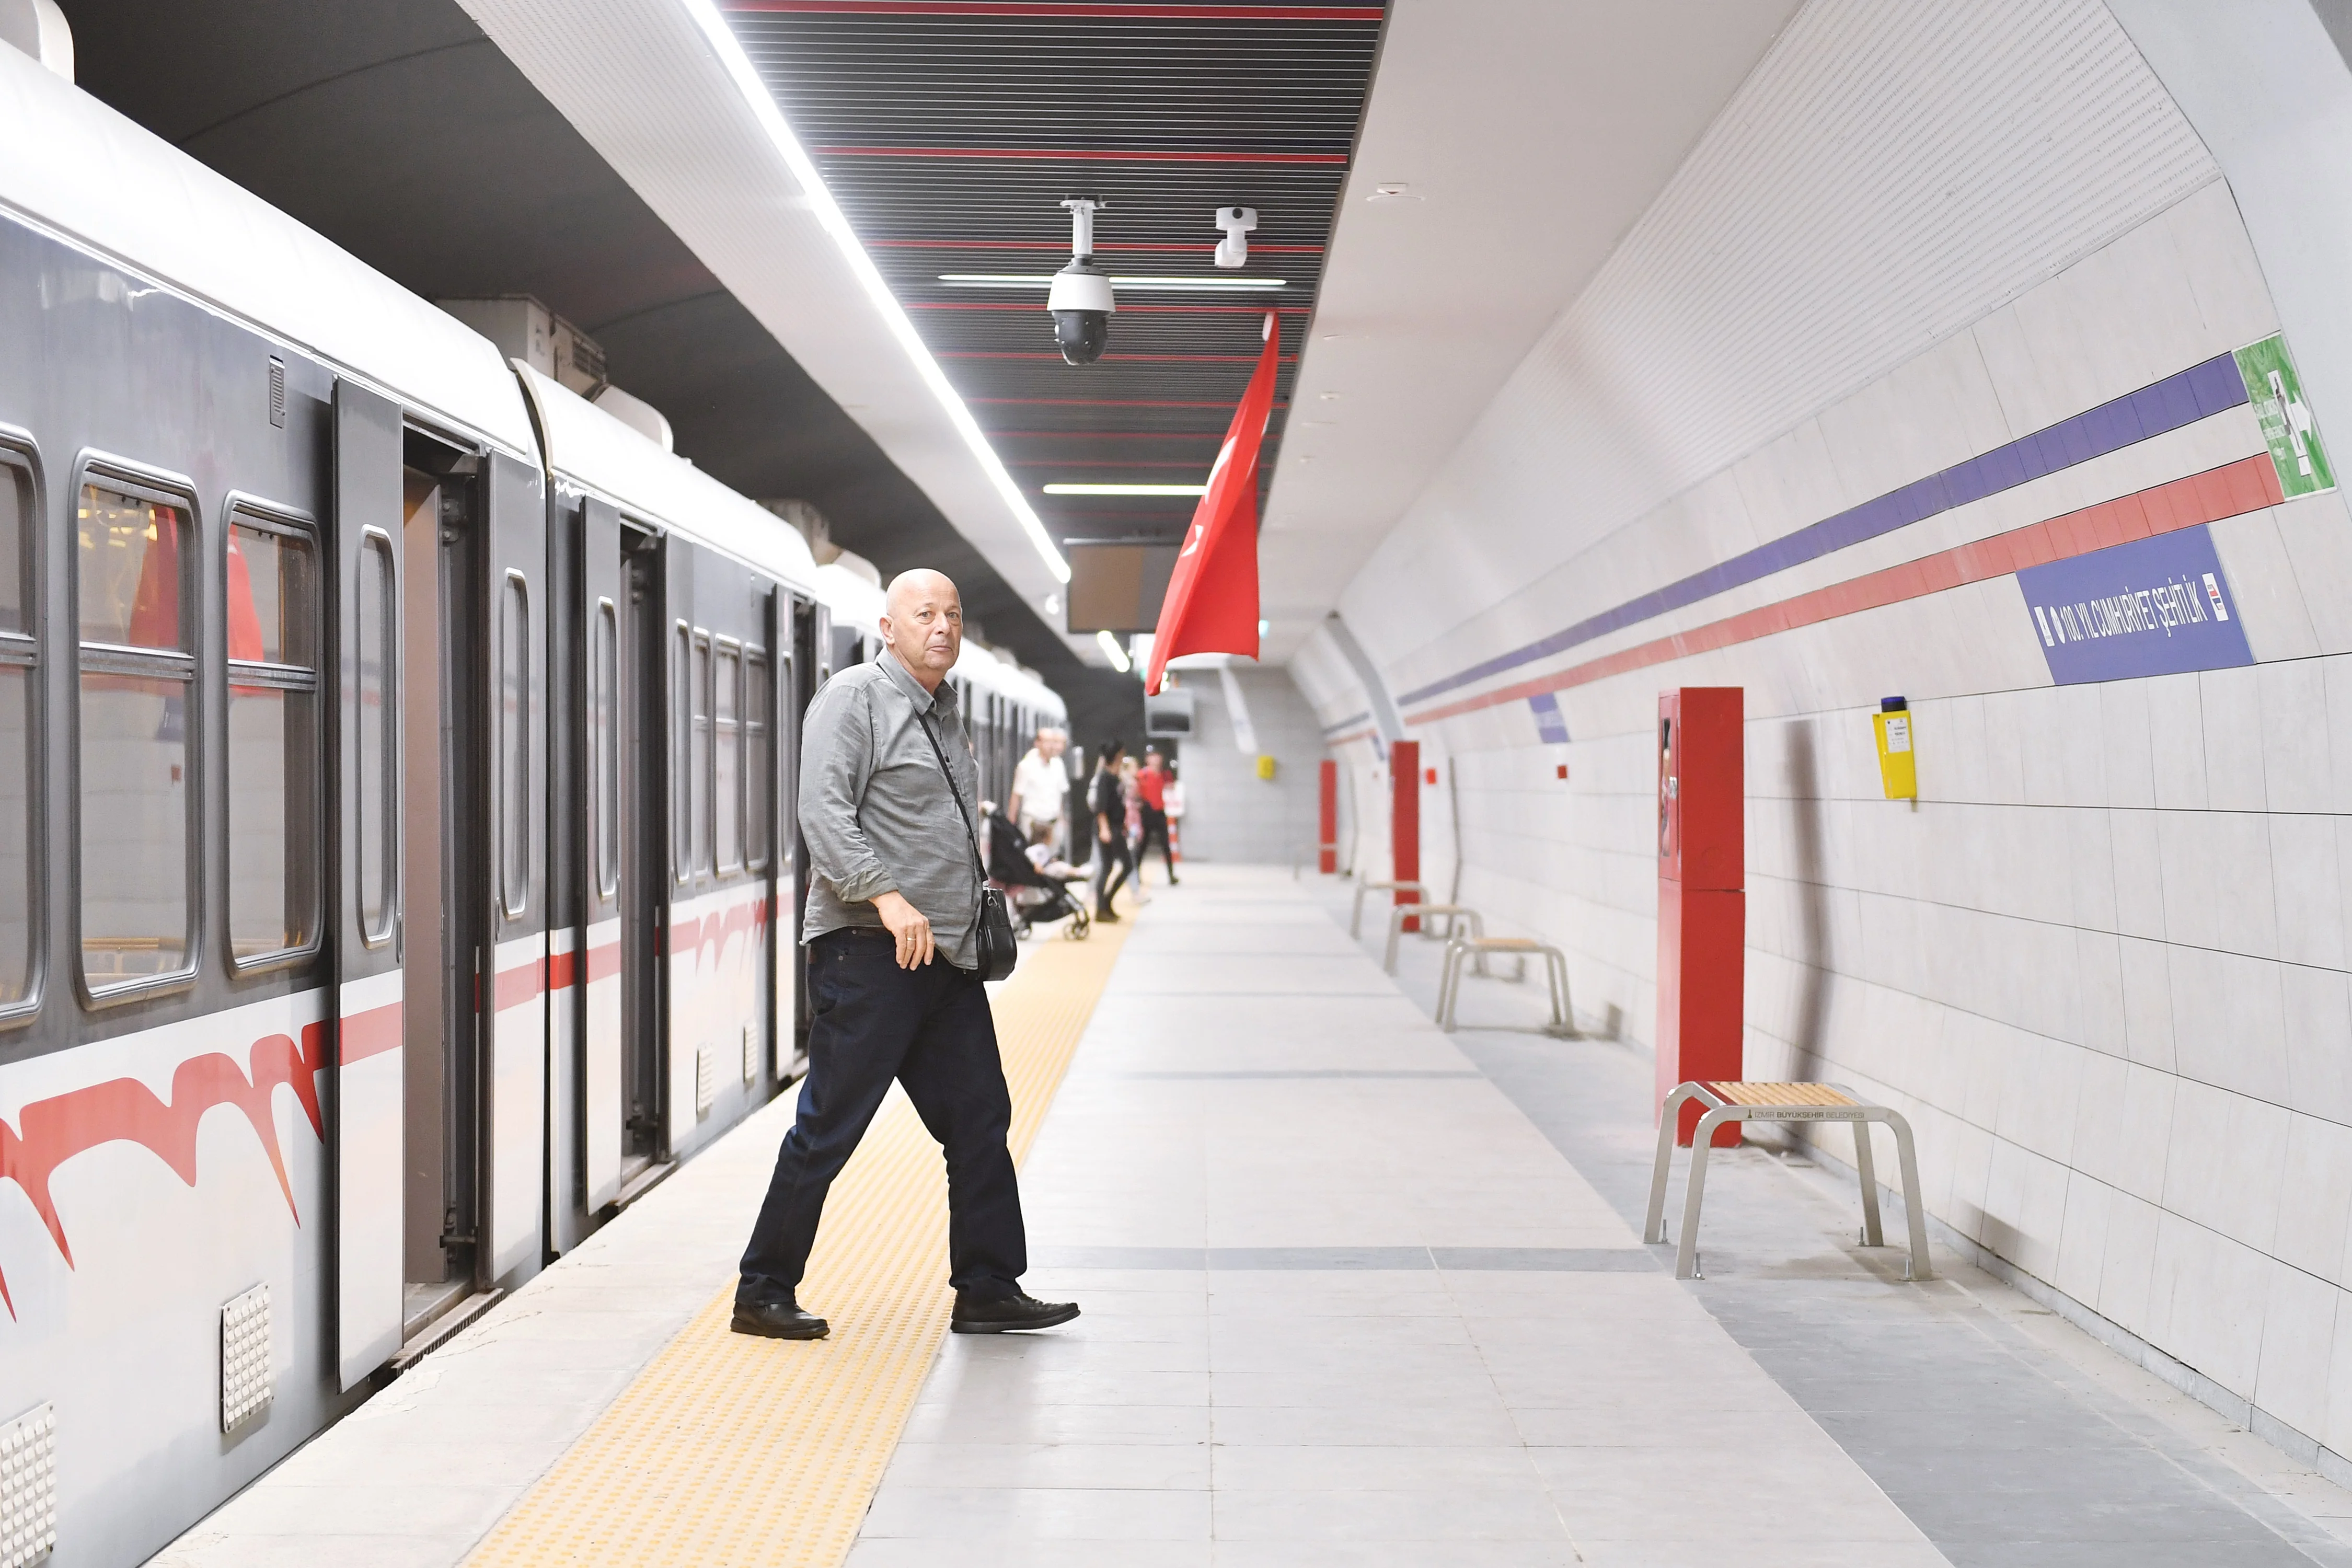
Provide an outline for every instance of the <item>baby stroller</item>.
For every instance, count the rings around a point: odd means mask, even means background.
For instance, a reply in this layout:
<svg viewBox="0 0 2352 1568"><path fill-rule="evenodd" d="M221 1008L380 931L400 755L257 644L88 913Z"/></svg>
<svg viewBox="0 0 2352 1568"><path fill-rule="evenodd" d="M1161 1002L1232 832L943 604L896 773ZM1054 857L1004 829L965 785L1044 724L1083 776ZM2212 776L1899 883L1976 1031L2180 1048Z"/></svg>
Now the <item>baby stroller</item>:
<svg viewBox="0 0 2352 1568"><path fill-rule="evenodd" d="M1020 830L986 803L982 808L988 824L989 871L992 882L1003 892L1017 937L1027 938L1033 926L1067 919L1066 937L1083 941L1090 933L1091 917L1082 900L1074 901L1067 893L1067 879L1052 874L1033 863Z"/></svg>

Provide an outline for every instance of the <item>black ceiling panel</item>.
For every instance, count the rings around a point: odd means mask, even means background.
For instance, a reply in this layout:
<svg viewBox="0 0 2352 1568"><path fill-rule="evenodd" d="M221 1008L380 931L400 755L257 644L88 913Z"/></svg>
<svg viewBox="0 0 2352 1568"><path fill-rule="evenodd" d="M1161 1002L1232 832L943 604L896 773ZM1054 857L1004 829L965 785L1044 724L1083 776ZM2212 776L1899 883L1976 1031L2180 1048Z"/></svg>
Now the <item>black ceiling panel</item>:
<svg viewBox="0 0 2352 1568"><path fill-rule="evenodd" d="M1055 538L1179 537L1194 507L1191 498L1047 497L1046 482L1202 483L1258 354L1266 310L1277 312L1283 353L1265 471L1269 477L1287 413L1292 380L1370 81L1384 10L1370 5L1094 4L1026 0L732 0L729 20L877 265ZM1095 366L1067 367L1055 352L1043 289L959 286L942 274L1045 277L1068 259L1071 222L1059 201L1082 195L1106 203L1095 224L1097 263L1118 277L1281 279L1264 292L1120 289L1106 357ZM1256 207L1247 266L1236 274L1213 268L1214 208Z"/></svg>

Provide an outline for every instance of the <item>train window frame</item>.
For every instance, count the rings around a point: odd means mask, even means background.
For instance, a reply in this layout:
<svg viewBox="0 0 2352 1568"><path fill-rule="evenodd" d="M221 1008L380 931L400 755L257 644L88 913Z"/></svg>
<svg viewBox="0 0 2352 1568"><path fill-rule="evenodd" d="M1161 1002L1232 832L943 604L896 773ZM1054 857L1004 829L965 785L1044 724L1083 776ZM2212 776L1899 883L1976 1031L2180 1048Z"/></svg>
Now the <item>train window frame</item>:
<svg viewBox="0 0 2352 1568"><path fill-rule="evenodd" d="M47 494L38 447L28 431L0 424L0 471L17 487L25 531L19 542L18 584L26 630L0 630L0 667L25 670L26 770L25 822L26 945L24 995L15 1002L0 1003L0 1032L29 1027L41 1013L47 993L50 951L47 784L49 761L47 679L50 662L43 656L47 639Z"/></svg>
<svg viewBox="0 0 2352 1568"><path fill-rule="evenodd" d="M692 631L689 669L690 706L688 774L690 808L689 838L692 849L690 868L691 874L716 879L715 756L716 726L712 717L716 662L711 632L698 626Z"/></svg>
<svg viewBox="0 0 2352 1568"><path fill-rule="evenodd" d="M689 886L694 879L691 796L692 704L690 700L692 626L682 618L675 622L670 641L670 707L668 741L670 788L666 805L670 819L670 846L674 881L680 887Z"/></svg>
<svg viewBox="0 0 2352 1568"><path fill-rule="evenodd" d="M595 901L602 906L618 899L624 847L620 831L620 637L615 599L601 595L596 599L588 639L589 749L592 857Z"/></svg>
<svg viewBox="0 0 2352 1568"><path fill-rule="evenodd" d="M358 552L362 563L373 553L383 561L386 602L383 608L386 657L379 662L377 710L383 732L391 742L383 746L381 785L383 839L377 849L383 857L381 925L370 924L363 854L352 869L354 921L363 949L375 950L394 942L400 927L403 904L402 759L399 723L402 701L400 648L402 612L398 544L388 530L370 523L362 528ZM362 740L355 766L365 758L368 721L364 709L364 673L353 699L362 704L358 726ZM338 837L329 834L331 857L341 853ZM366 649L356 650L363 672ZM365 834L364 811L355 829ZM355 613L354 630L365 622Z"/></svg>
<svg viewBox="0 0 2352 1568"><path fill-rule="evenodd" d="M531 761L533 649L531 589L528 575L510 566L499 577L494 641L493 738L495 790L491 816L498 827L495 868L499 914L505 922L520 922L530 914L535 832ZM506 700L510 685L518 690L517 700L511 710ZM520 620L519 637L508 618L519 610ZM509 651L516 653L516 669L509 669ZM520 725L520 737L509 731L509 724ZM509 778L510 757L519 777Z"/></svg>
<svg viewBox="0 0 2352 1568"><path fill-rule="evenodd" d="M712 826L711 868L715 876L726 879L747 871L746 766L743 710L746 697L744 645L734 637L714 635L711 640L711 683L710 702ZM719 762L729 748L730 734L734 765L732 787L722 794ZM732 666L732 713L722 717L719 699L725 672ZM728 859L721 828L731 816L733 833L733 859Z"/></svg>
<svg viewBox="0 0 2352 1568"><path fill-rule="evenodd" d="M742 692L739 701L739 719L743 733L742 763L744 773L744 868L751 872L765 871L772 858L773 843L772 794L774 784L774 761L769 753L775 700L774 665L763 646L747 643L743 649ZM752 700L755 691L766 700L756 704Z"/></svg>
<svg viewBox="0 0 2352 1568"><path fill-rule="evenodd" d="M310 693L316 700L313 721L316 735L310 794L314 841L312 872L308 891L309 941L238 958L232 924L225 923L222 948L231 973L240 978L297 965L317 955L324 946L326 870L332 847L329 841L326 795L331 716L325 674L327 574L332 569L321 528L306 511L234 490L224 499L218 552L222 563L219 634L223 648L215 696L225 720L233 710L233 688L243 686ZM242 660L227 657L227 552L239 526L301 540L310 549L313 578L309 667L277 661ZM230 756L223 752L222 830L225 855L234 858L226 818L236 787ZM234 867L224 861L224 915L234 894Z"/></svg>
<svg viewBox="0 0 2352 1568"><path fill-rule="evenodd" d="M174 651L84 641L80 634L80 567L77 547L66 564L66 602L74 618L71 640L74 657L69 716L70 850L67 904L76 980L85 1007L93 1011L194 988L205 969L210 890L205 876L205 831L210 811L205 736L208 721L205 636L183 637L189 647ZM183 848L186 917L184 962L173 971L95 984L89 971L83 927L88 889L82 850L86 787L82 773L84 683L92 673L180 680L185 687L184 778L187 792ZM85 488L95 485L131 498L185 510L191 547L179 552L180 615L202 616L205 606L194 565L207 557L204 545L209 521L191 478L110 453L84 449L73 466L68 505L72 510ZM182 673L152 675L149 667Z"/></svg>

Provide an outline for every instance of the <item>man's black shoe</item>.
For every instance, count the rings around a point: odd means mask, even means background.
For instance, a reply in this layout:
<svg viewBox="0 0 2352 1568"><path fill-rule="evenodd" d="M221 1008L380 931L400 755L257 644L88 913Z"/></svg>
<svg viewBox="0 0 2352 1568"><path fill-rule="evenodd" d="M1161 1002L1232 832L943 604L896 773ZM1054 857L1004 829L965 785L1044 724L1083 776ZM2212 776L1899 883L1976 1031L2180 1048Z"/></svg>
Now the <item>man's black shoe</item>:
<svg viewBox="0 0 2352 1568"><path fill-rule="evenodd" d="M1048 1303L1020 1293L994 1300L975 1300L959 1293L951 1320L951 1331L957 1333L993 1333L1049 1328L1068 1322L1081 1315L1075 1303Z"/></svg>
<svg viewBox="0 0 2352 1568"><path fill-rule="evenodd" d="M826 1338L829 1333L829 1322L799 1308L794 1299L789 1296L779 1299L738 1295L730 1327L735 1332L777 1339L807 1341Z"/></svg>

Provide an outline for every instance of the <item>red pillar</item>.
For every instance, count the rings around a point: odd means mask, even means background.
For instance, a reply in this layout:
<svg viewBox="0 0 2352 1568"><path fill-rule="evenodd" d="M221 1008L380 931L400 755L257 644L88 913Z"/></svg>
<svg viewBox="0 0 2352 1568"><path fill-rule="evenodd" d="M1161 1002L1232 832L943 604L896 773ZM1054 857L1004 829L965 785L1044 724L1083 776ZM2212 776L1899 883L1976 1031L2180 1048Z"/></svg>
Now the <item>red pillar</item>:
<svg viewBox="0 0 2352 1568"><path fill-rule="evenodd" d="M1319 816L1318 871L1324 875L1334 875L1337 870L1338 795L1338 765L1335 760L1327 758L1321 762L1319 768Z"/></svg>
<svg viewBox="0 0 2352 1568"><path fill-rule="evenodd" d="M1392 879L1402 881L1419 880L1419 801L1421 773L1417 742L1402 741L1391 743L1390 765L1392 789ZM1397 906L1421 902L1418 893L1399 889L1393 897ZM1417 920L1408 919L1402 929L1407 931L1419 931Z"/></svg>
<svg viewBox="0 0 2352 1568"><path fill-rule="evenodd" d="M1656 1113L1673 1087L1688 1080L1738 1079L1743 1076L1744 924L1744 693L1738 688L1687 688L1661 693L1659 704L1659 881ZM1679 1117L1678 1142L1688 1146L1702 1110L1689 1103ZM1740 1141L1737 1123L1717 1130L1716 1147L1731 1147Z"/></svg>

